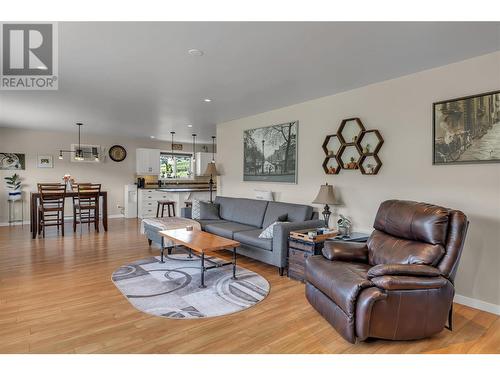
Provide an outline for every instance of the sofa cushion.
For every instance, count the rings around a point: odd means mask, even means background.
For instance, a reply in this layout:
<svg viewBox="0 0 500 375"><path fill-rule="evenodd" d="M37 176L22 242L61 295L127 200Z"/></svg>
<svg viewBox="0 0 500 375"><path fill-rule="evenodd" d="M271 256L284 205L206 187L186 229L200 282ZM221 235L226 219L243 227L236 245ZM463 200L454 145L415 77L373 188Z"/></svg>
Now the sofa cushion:
<svg viewBox="0 0 500 375"><path fill-rule="evenodd" d="M195 220L201 225L201 229L204 230L205 230L206 225L215 224L226 223L227 221L220 219L216 220L212 220L198 219L199 220Z"/></svg>
<svg viewBox="0 0 500 375"><path fill-rule="evenodd" d="M266 250L272 251L272 239L267 239L259 238L259 236L262 231L259 227L259 229L253 229L255 230L243 231L234 233L233 239L240 242L240 243L265 249Z"/></svg>
<svg viewBox="0 0 500 375"><path fill-rule="evenodd" d="M306 280L334 301L344 312L347 316L351 317L355 315L356 301L359 294L364 288L373 286L373 283L367 279L367 273L370 267L369 265L358 263L352 263L337 261L330 261L320 255L309 257L306 261Z"/></svg>
<svg viewBox="0 0 500 375"><path fill-rule="evenodd" d="M396 237L403 238L410 240L445 245L447 236L449 216L449 210L442 207L429 204L410 201L396 200L389 200L382 203L378 210L374 224L374 228Z"/></svg>
<svg viewBox="0 0 500 375"><path fill-rule="evenodd" d="M200 215L199 219L208 220L218 220L220 219L219 212L219 208L220 210L219 204L207 202L199 201L200 207Z"/></svg>
<svg viewBox="0 0 500 375"><path fill-rule="evenodd" d="M266 209L262 227L265 228L274 222L279 221L278 218L282 215L287 214L287 221L292 222L299 222L309 220L312 218L312 214L313 210L311 206L297 204L278 202L269 202Z"/></svg>
<svg viewBox="0 0 500 375"><path fill-rule="evenodd" d="M257 200L253 199L239 198L223 197L217 196L214 202L220 204L219 214L222 219L261 228L268 201Z"/></svg>
<svg viewBox="0 0 500 375"><path fill-rule="evenodd" d="M413 241L395 237L375 229L372 233L367 243L368 251L368 260L371 265L386 264L420 264L433 266L438 264L445 252L443 246L439 244L430 244L425 242Z"/></svg>
<svg viewBox="0 0 500 375"><path fill-rule="evenodd" d="M209 224L205 225L204 230L210 233L221 236L226 238L233 239L233 234L236 232L258 229L254 226L233 222L227 221L226 222L220 223Z"/></svg>

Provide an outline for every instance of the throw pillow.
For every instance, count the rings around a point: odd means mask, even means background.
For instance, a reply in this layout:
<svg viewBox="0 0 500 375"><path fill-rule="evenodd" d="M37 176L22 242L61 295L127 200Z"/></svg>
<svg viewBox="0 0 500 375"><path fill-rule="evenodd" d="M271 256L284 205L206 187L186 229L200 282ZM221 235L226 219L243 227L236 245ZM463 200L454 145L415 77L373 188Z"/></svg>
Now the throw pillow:
<svg viewBox="0 0 500 375"><path fill-rule="evenodd" d="M219 206L221 205L217 204L208 202L199 201L200 215L200 219L203 220L215 220L220 219L219 214Z"/></svg>
<svg viewBox="0 0 500 375"><path fill-rule="evenodd" d="M192 202L191 218L194 219L200 219L200 200L196 199L193 199Z"/></svg>
<svg viewBox="0 0 500 375"><path fill-rule="evenodd" d="M259 236L259 238L264 239L272 239L273 237L273 230L275 225L284 222L276 221L275 222L271 224L266 228L263 230Z"/></svg>
<svg viewBox="0 0 500 375"><path fill-rule="evenodd" d="M278 217L276 221L280 222L284 222L288 220L288 214L286 213L284 214L283 214L279 216Z"/></svg>

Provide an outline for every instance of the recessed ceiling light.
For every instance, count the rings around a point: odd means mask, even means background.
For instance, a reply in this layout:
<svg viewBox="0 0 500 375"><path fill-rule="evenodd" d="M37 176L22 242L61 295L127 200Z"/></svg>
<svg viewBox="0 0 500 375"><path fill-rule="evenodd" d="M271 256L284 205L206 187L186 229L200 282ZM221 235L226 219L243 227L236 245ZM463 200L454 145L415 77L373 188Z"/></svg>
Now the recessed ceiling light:
<svg viewBox="0 0 500 375"><path fill-rule="evenodd" d="M155 136L151 135L150 137L151 139L155 139Z"/></svg>
<svg viewBox="0 0 500 375"><path fill-rule="evenodd" d="M190 49L189 51L188 49L188 53L193 56L203 56L204 52L198 49Z"/></svg>
<svg viewBox="0 0 500 375"><path fill-rule="evenodd" d="M212 99L206 98L205 97L204 102L208 102L207 103L212 101Z"/></svg>
<svg viewBox="0 0 500 375"><path fill-rule="evenodd" d="M194 125L188 124L187 127L192 128L193 126Z"/></svg>

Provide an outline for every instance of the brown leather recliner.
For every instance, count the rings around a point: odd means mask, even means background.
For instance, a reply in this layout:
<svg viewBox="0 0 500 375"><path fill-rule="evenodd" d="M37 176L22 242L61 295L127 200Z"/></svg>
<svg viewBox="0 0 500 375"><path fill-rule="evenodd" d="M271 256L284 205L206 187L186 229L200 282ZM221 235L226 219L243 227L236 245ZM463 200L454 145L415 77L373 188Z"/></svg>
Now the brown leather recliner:
<svg viewBox="0 0 500 375"><path fill-rule="evenodd" d="M451 330L452 304L454 293L454 279L465 240L468 224L467 218L462 212L424 203L395 200L389 200L381 204L375 219L374 231L366 243L326 241L322 255L312 256L306 260L306 297L313 307L349 342L363 341L370 337L397 340L407 340L424 338L440 332L445 326L447 321Z"/></svg>

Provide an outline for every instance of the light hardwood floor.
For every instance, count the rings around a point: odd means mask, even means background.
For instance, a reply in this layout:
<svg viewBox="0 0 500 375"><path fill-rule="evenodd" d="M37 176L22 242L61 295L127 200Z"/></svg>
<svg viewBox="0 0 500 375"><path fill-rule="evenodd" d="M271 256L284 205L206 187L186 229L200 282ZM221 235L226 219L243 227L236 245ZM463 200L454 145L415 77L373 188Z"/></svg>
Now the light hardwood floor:
<svg viewBox="0 0 500 375"><path fill-rule="evenodd" d="M277 269L241 256L240 265L262 274L271 283L271 292L264 301L252 308L229 316L196 320L172 320L146 315L133 308L114 286L110 279L111 273L121 265L145 257L158 254L157 249L148 247L147 241L140 235L137 220L111 219L109 232L73 234L69 224L66 237L57 237L50 228L46 239L30 240L29 227L0 227L0 353L424 353L500 353L500 320L498 316L460 305L455 305L455 328L452 333L446 330L429 339L409 342L392 342L379 340L353 345L346 342L315 311L305 300L303 284L278 275Z"/></svg>

